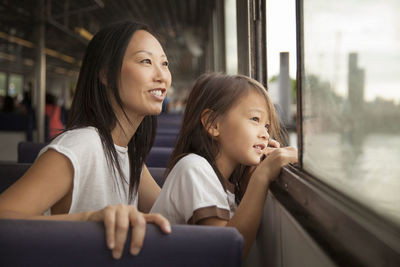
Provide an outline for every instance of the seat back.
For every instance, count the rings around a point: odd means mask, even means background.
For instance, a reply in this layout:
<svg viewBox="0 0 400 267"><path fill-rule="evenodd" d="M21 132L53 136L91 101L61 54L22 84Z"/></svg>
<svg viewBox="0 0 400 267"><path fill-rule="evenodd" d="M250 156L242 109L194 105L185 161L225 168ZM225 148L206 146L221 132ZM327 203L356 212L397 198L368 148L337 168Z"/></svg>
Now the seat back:
<svg viewBox="0 0 400 267"><path fill-rule="evenodd" d="M17 162L20 163L33 163L35 160L38 154L43 147L47 145L47 143L35 142L20 142L18 145L18 157Z"/></svg>
<svg viewBox="0 0 400 267"><path fill-rule="evenodd" d="M165 181L165 177L164 176L165 172L165 168L155 167L148 167L148 169L150 173L161 189Z"/></svg>
<svg viewBox="0 0 400 267"><path fill-rule="evenodd" d="M0 163L0 193L1 193L20 178L29 168L32 164L22 163Z"/></svg>
<svg viewBox="0 0 400 267"><path fill-rule="evenodd" d="M164 134L157 134L155 138L154 146L159 147L175 147L177 137L176 135Z"/></svg>
<svg viewBox="0 0 400 267"><path fill-rule="evenodd" d="M196 226L188 225L173 225L171 234L167 235L162 233L158 226L149 223L146 227L146 232L142 251L136 256L129 255L129 250L131 235L131 229L129 231L121 259L115 260L111 257L111 252L106 246L104 224L100 222L83 222L39 220L9 220L1 219L0 224L0 266L7 266L90 266L171 266L178 267L182 266L235 267L240 267L242 263L243 238L235 228L229 227Z"/></svg>
<svg viewBox="0 0 400 267"><path fill-rule="evenodd" d="M151 149L146 161L146 165L149 167L157 167L166 168L169 158L174 148L170 147L159 147L153 146Z"/></svg>

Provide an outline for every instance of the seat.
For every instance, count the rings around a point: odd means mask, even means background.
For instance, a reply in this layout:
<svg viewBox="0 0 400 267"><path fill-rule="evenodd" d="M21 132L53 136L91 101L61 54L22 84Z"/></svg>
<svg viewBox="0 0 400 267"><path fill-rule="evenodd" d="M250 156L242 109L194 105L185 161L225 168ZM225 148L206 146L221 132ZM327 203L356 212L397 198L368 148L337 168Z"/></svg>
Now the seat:
<svg viewBox="0 0 400 267"><path fill-rule="evenodd" d="M151 149L149 154L146 160L146 165L149 167L157 167L166 168L169 158L174 148L170 147L159 147L153 146Z"/></svg>
<svg viewBox="0 0 400 267"><path fill-rule="evenodd" d="M46 143L30 142L20 142L18 145L18 156L17 163L33 163L41 149L46 145ZM146 161L147 166L152 167L160 167L165 168L173 149L172 147L163 147L153 146L150 151L150 152Z"/></svg>
<svg viewBox="0 0 400 267"><path fill-rule="evenodd" d="M186 225L172 225L172 234L164 235L155 224L147 224L143 248L137 256L133 256L128 253L129 249L131 233L129 233L122 257L118 261L112 258L110 250L106 247L104 224L100 222L82 222L60 221L17 220L1 219L0 224L0 266L39 266L43 267L52 266L135 266L178 266L239 267L242 263L242 256L243 238L235 228L229 227L196 226Z"/></svg>
<svg viewBox="0 0 400 267"><path fill-rule="evenodd" d="M148 167L148 169L150 173L161 189L165 181L164 172L165 174L165 168L155 167Z"/></svg>
<svg viewBox="0 0 400 267"><path fill-rule="evenodd" d="M161 147L175 147L177 137L176 135L164 134L157 134L155 138L154 146Z"/></svg>
<svg viewBox="0 0 400 267"><path fill-rule="evenodd" d="M32 164L22 163L0 163L0 193L1 193L20 178L29 168Z"/></svg>
<svg viewBox="0 0 400 267"><path fill-rule="evenodd" d="M20 142L18 145L17 158L17 162L20 163L33 163L35 160L38 154L43 147L47 145L47 143L35 142Z"/></svg>

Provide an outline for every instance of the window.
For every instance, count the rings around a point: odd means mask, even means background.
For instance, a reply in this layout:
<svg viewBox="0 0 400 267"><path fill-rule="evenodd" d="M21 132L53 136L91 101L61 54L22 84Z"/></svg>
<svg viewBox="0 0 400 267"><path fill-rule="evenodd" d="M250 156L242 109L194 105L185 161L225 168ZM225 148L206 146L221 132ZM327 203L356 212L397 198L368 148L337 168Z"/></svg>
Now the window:
<svg viewBox="0 0 400 267"><path fill-rule="evenodd" d="M400 21L397 15L400 11L399 0L375 1L354 0L350 1L303 0L303 64L304 70L302 80L302 153L304 170L395 224L400 225L400 76Z"/></svg>
<svg viewBox="0 0 400 267"><path fill-rule="evenodd" d="M9 77L8 90L8 94L13 97L24 94L23 93L23 76L18 74L10 74Z"/></svg>
<svg viewBox="0 0 400 267"><path fill-rule="evenodd" d="M226 60L226 72L230 74L237 74L238 70L237 42L236 9L236 0L225 0L225 34L226 38L225 42Z"/></svg>
<svg viewBox="0 0 400 267"><path fill-rule="evenodd" d="M5 96L6 94L6 73L2 72L0 72L0 96Z"/></svg>

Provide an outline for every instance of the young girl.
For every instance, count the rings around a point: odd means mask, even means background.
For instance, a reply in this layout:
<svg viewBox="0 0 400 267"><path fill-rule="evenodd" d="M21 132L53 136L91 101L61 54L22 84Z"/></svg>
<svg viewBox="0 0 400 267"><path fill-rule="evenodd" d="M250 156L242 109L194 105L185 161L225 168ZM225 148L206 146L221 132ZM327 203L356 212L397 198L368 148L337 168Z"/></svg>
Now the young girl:
<svg viewBox="0 0 400 267"><path fill-rule="evenodd" d="M246 256L256 235L270 183L279 175L282 166L297 162L297 150L291 147L281 148L277 141L282 141L279 126L273 105L264 87L255 80L241 75L205 74L195 82L188 100L177 144L172 154L168 169L169 173L161 192L151 211L161 213L174 224L192 224L236 227L244 238L243 256Z"/></svg>
<svg viewBox="0 0 400 267"><path fill-rule="evenodd" d="M156 116L161 112L162 103L171 84L171 77L166 56L159 42L149 31L146 25L128 21L113 24L99 31L89 43L81 68L66 130L43 149L35 162L25 175L0 196L0 218L22 218L26 219L103 221L106 229L106 240L114 258L121 258L128 230L132 226L131 254L138 254L143 243L146 222L154 222L161 226L164 232L170 232L170 225L166 219L156 214L141 214L149 211L160 191L144 163L155 138ZM44 217L43 213L52 214Z"/></svg>

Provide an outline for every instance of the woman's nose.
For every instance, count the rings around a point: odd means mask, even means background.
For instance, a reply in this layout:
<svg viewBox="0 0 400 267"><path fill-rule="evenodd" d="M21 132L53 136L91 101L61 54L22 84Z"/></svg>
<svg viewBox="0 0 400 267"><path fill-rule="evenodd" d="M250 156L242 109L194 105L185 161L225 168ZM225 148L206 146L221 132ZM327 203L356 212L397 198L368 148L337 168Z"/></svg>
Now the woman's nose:
<svg viewBox="0 0 400 267"><path fill-rule="evenodd" d="M154 75L154 79L159 82L163 83L164 82L166 87L167 86L168 86L170 82L171 78L171 77L170 73L168 69L164 69L163 67L159 66L155 66Z"/></svg>

